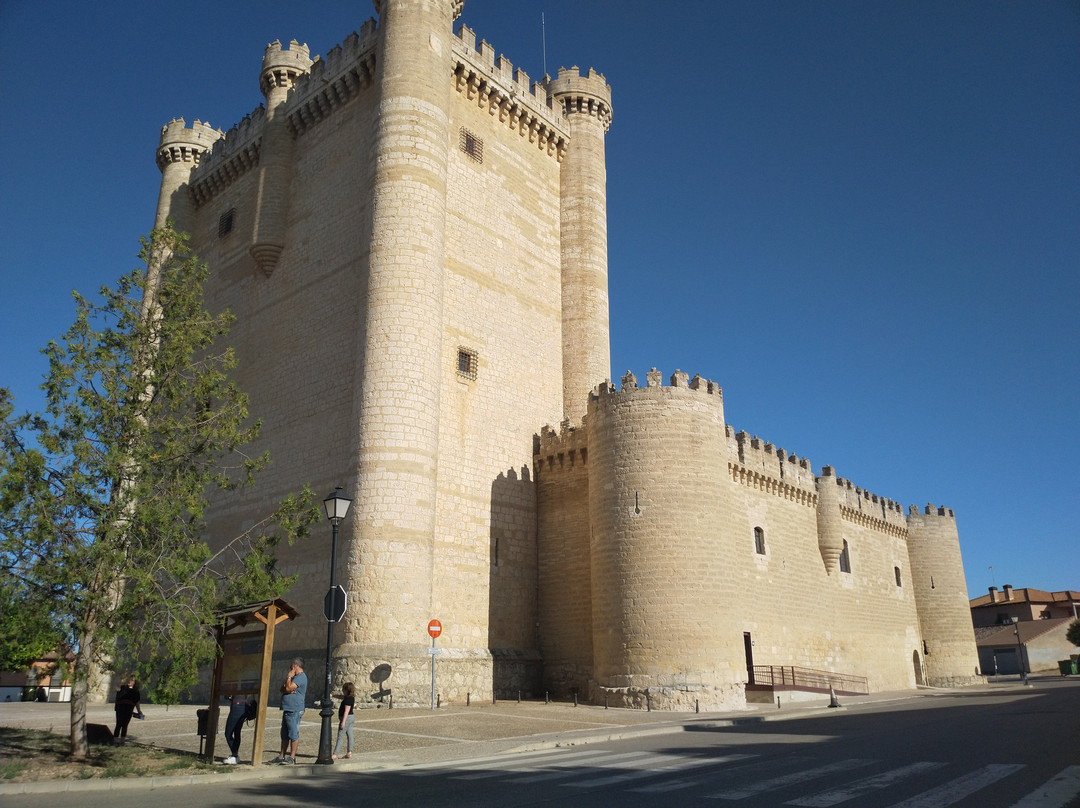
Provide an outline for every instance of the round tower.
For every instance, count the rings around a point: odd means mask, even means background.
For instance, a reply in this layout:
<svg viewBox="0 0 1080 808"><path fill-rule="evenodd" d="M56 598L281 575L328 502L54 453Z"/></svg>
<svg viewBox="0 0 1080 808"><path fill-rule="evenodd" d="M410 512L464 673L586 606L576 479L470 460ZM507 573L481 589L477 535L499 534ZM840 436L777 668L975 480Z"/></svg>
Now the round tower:
<svg viewBox="0 0 1080 808"><path fill-rule="evenodd" d="M591 695L593 702L620 702L625 706L650 706L661 709L692 709L696 703L711 710L745 704L742 679L745 670L742 634L736 631L721 535L724 518L726 464L716 462L728 454L721 390L712 383L676 372L669 387L661 386L660 374L653 370L644 389L628 373L621 393L604 383L590 399L587 418L589 451L588 482L590 499L592 612L595 690Z"/></svg>
<svg viewBox="0 0 1080 808"><path fill-rule="evenodd" d="M843 522L840 508L839 481L830 465L822 468L822 475L816 478L816 488L818 497L816 513L819 551L827 573L830 575L839 569L839 558L843 550Z"/></svg>
<svg viewBox="0 0 1080 808"><path fill-rule="evenodd" d="M260 88L266 100L266 116L259 154L258 179L258 197L250 253L259 268L269 277L275 268L284 246L287 223L288 193L293 161L293 138L288 129L283 107L289 92L298 80L309 72L312 64L308 47L292 40L288 49L283 49L280 42L276 40L265 48L260 77Z"/></svg>
<svg viewBox="0 0 1080 808"><path fill-rule="evenodd" d="M908 517L908 553L917 612L923 641L922 660L927 684L931 686L952 686L979 683L978 658L955 518L952 510L928 505L922 514L914 505L910 507Z"/></svg>
<svg viewBox="0 0 1080 808"><path fill-rule="evenodd" d="M395 699L420 701L430 685L427 626L433 614L434 545L437 507L437 472L443 321L446 197L449 151L452 27L462 0L376 0L379 29L370 183L371 229L360 347L361 364L354 410L358 427L358 476L349 563L350 587L358 598L358 607L345 622L346 643L338 650L348 674L363 682L376 664L391 664ZM452 629L448 626L444 642L454 644Z"/></svg>
<svg viewBox="0 0 1080 808"><path fill-rule="evenodd" d="M591 69L584 77L574 68L560 68L557 78L548 82L548 91L570 123L570 144L560 166L563 375L563 417L578 420L586 409L589 393L596 385L610 377L609 317L607 247L605 136L612 121L611 90L603 75Z"/></svg>
<svg viewBox="0 0 1080 808"><path fill-rule="evenodd" d="M162 173L162 177L154 225L155 229L164 227L168 219L173 219L177 230L187 232L191 227L190 215L191 211L187 188L193 168L197 167L203 154L212 149L215 142L224 137L224 133L198 120L188 129L183 118L173 120L162 128L156 155L156 162Z"/></svg>

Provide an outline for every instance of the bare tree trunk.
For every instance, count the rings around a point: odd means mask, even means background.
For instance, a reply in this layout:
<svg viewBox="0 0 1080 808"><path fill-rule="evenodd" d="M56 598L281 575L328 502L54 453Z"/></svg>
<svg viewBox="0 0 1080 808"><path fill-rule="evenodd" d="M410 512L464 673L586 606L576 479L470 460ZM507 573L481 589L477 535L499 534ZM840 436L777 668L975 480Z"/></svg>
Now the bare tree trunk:
<svg viewBox="0 0 1080 808"><path fill-rule="evenodd" d="M78 760L85 759L88 753L88 746L86 722L86 710L88 698L88 677L92 664L94 639L92 630L87 630L80 639L79 650L76 656L73 670L70 718L71 757Z"/></svg>

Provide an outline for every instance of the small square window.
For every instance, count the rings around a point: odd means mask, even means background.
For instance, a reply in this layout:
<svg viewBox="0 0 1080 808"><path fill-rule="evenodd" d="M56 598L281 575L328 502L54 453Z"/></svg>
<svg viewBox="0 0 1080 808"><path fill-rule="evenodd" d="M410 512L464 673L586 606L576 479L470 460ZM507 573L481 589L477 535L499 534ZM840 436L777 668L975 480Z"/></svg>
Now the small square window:
<svg viewBox="0 0 1080 808"><path fill-rule="evenodd" d="M473 380L477 379L478 361L478 356L477 352L466 348L459 347L457 353L457 361L456 372L460 375Z"/></svg>

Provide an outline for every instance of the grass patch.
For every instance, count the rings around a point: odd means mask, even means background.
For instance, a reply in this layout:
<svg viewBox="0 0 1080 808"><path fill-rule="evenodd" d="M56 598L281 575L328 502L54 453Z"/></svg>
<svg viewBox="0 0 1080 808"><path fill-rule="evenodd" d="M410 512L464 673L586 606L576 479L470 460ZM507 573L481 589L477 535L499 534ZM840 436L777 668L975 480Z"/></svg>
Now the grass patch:
<svg viewBox="0 0 1080 808"><path fill-rule="evenodd" d="M229 767L217 767L199 760L192 754L131 744L119 747L105 746L91 746L85 760L74 760L70 754L70 742L67 736L40 730L17 729L0 727L0 781L15 782L74 779L117 778L203 773L220 771Z"/></svg>

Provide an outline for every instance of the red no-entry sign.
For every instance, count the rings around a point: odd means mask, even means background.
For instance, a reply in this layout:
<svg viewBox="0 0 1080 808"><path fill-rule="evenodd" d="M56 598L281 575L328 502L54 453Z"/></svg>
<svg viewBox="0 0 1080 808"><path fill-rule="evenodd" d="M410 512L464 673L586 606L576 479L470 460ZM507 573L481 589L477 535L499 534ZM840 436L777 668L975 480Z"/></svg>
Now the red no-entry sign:
<svg viewBox="0 0 1080 808"><path fill-rule="evenodd" d="M442 625L440 621L436 619L432 619L428 625L428 633L433 638L439 637L442 631Z"/></svg>

